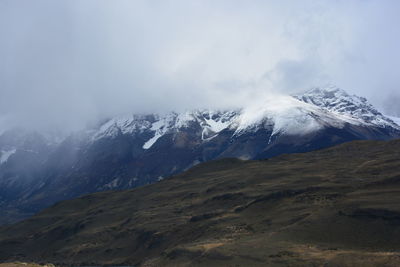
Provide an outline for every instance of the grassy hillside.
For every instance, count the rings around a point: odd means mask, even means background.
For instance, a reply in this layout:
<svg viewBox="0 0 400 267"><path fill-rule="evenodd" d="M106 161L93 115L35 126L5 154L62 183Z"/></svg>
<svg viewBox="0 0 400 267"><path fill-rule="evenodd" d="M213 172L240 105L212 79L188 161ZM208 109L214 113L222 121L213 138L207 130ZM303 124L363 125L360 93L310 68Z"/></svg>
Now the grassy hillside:
<svg viewBox="0 0 400 267"><path fill-rule="evenodd" d="M184 173L155 184L127 191L96 193L72 200L61 202L22 222L0 229L0 261L13 261L17 260L52 263L66 265L204 266L400 266L400 140L385 142L357 141L310 153L286 155L262 161L242 161L234 159L219 160L199 165Z"/></svg>

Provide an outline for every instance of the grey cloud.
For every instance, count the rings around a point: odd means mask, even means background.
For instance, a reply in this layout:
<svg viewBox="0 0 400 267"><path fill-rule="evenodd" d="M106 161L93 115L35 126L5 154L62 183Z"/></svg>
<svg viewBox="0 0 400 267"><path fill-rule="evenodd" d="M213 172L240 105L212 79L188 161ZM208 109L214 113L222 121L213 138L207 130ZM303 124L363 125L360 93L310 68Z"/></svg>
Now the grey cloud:
<svg viewBox="0 0 400 267"><path fill-rule="evenodd" d="M18 124L36 128L57 127L67 129L79 129L89 122L103 117L125 112L152 112L209 106L214 107L228 107L250 102L257 94L272 91L289 92L311 86L332 82L351 92L365 96L389 113L396 112L395 102L386 100L398 97L400 48L399 19L400 4L396 1L363 0L345 1L161 1L119 1L87 0L54 1L2 0L0 6L0 126Z"/></svg>

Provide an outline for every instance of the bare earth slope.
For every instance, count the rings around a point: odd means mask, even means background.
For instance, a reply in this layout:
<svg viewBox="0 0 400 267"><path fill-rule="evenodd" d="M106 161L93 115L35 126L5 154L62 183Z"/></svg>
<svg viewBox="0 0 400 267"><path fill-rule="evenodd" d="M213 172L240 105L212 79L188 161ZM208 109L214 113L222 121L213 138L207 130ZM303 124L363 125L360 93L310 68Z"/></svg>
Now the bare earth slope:
<svg viewBox="0 0 400 267"><path fill-rule="evenodd" d="M22 261L49 262L66 265L204 266L400 266L400 140L389 141L357 141L318 151L301 154L285 155L262 161L242 161L234 159L219 160L199 165L182 174L164 180L158 183L126 191L97 193L58 203L29 219L7 227L0 228L0 261Z"/></svg>

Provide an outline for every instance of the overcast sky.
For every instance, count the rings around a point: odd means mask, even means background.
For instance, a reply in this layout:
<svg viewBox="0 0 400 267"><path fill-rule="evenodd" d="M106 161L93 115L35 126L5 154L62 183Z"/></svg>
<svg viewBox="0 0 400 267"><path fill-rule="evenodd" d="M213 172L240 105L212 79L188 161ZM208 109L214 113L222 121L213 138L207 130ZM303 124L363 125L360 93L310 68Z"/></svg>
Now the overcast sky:
<svg viewBox="0 0 400 267"><path fill-rule="evenodd" d="M0 125L14 123L40 127L52 125L76 130L91 120L124 112L153 112L201 107L228 107L250 103L252 99L278 92L287 93L332 82L349 92L364 96L386 112L400 115L400 0L353 0L284 1L185 0L179 1L157 0L138 1L66 0L0 0Z"/></svg>

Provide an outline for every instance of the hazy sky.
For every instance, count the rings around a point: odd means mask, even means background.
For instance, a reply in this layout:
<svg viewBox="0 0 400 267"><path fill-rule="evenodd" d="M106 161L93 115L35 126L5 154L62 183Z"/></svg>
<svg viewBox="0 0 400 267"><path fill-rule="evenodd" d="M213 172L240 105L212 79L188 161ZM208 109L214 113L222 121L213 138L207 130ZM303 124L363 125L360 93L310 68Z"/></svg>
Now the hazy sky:
<svg viewBox="0 0 400 267"><path fill-rule="evenodd" d="M75 130L93 119L124 112L144 112L174 110L199 107L226 107L240 105L273 92L291 92L331 82L350 92L365 96L376 105L387 112L400 114L400 0L326 0L276 1L194 0L171 1L165 0L130 1L74 0L0 0L0 126L11 123L42 127L53 125Z"/></svg>

